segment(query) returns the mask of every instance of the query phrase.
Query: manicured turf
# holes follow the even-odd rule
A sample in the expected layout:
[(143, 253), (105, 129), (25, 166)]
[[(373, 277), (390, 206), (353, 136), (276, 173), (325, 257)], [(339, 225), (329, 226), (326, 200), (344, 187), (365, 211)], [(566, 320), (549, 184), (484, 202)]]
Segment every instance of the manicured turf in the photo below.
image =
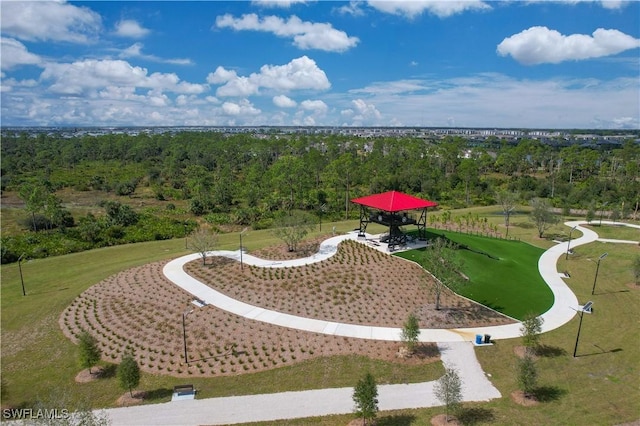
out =
[[(577, 357), (572, 357), (579, 317), (575, 317), (569, 324), (541, 336), (545, 354), (538, 359), (540, 406), (522, 407), (514, 403), (508, 395), (518, 388), (514, 347), (521, 344), (520, 339), (501, 340), (492, 346), (477, 348), (476, 353), (483, 368), (504, 397), (489, 402), (463, 403), (464, 424), (520, 424), (526, 426), (549, 424), (610, 425), (637, 421), (640, 416), (640, 390), (637, 385), (640, 374), (638, 313), (640, 309), (640, 288), (633, 286), (631, 263), (640, 253), (638, 245), (593, 243), (576, 248), (569, 260), (559, 259), (558, 270), (570, 270), (571, 278), (566, 281), (581, 301), (594, 300), (594, 314), (584, 316)], [(19, 272), (16, 264), (2, 266), (2, 404), (30, 407), (38, 398), (45, 398), (52, 392), (86, 400), (94, 407), (111, 406), (122, 393), (115, 378), (79, 385), (72, 380), (78, 371), (76, 346), (63, 336), (57, 323), (61, 311), (82, 291), (107, 276), (135, 265), (185, 254), (183, 239), (131, 245), (22, 263), (28, 296), (21, 295)], [(352, 384), (369, 369), (381, 383), (387, 380), (395, 382), (428, 380), (441, 374), (441, 365), (415, 368), (389, 365), (348, 357), (323, 359), (258, 375), (192, 380), (204, 397), (289, 390), (310, 387), (344, 386)], [(433, 408), (380, 413), (379, 425), (427, 425), (433, 415), (444, 413), (442, 406)], [(140, 387), (152, 393), (151, 402), (167, 401), (173, 385), (184, 383), (182, 379), (144, 373)], [(337, 426), (347, 424), (352, 415), (260, 423), (266, 425), (307, 425)], [(278, 242), (266, 232), (254, 231), (246, 237), (245, 244), (250, 250)], [(547, 247), (554, 243), (538, 239), (532, 229), (514, 226), (509, 234), (525, 238), (534, 244)], [(221, 236), (221, 249), (238, 249), (238, 234)], [(610, 255), (601, 263), (595, 295), (591, 295), (597, 258), (605, 251)], [(325, 231), (336, 225), (338, 233), (352, 230), (358, 222), (323, 224)], [(613, 227), (609, 238), (624, 238)], [(566, 235), (569, 228), (558, 227), (556, 233)]]
[[(537, 264), (543, 250), (523, 242), (503, 240), (444, 231), (437, 232), (467, 249), (459, 249), (458, 253), (463, 262), (463, 273), (470, 279), (455, 292), (516, 319), (522, 319), (531, 313), (538, 315), (548, 310), (553, 304), (553, 294), (539, 274)], [(419, 262), (425, 253), (423, 249), (400, 253), (399, 256)], [(429, 238), (437, 236), (430, 233)]]

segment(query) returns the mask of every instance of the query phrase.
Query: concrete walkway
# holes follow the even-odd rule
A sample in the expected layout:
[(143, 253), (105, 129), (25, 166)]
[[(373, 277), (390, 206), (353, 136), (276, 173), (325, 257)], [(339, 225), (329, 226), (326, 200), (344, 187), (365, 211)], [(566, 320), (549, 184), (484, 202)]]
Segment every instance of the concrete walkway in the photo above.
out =
[[(314, 390), (268, 394), (225, 397), (196, 400), (190, 400), (103, 410), (114, 425), (153, 425), (157, 426), (222, 425), (262, 421), (271, 421), (338, 414), (354, 413), (353, 388), (345, 387)], [(475, 356), (473, 345), (466, 342), (456, 343), (443, 343), (438, 345), (444, 365), (456, 369), (463, 380), (462, 393), (464, 401), (487, 401), (502, 396), (485, 376)], [(434, 394), (435, 381), (422, 383), (382, 385), (378, 386), (380, 411), (441, 406)]]
[[(178, 258), (165, 265), (163, 272), (167, 278), (197, 298), (228, 312), (254, 320), (289, 328), (338, 336), (390, 341), (400, 341), (401, 328), (338, 323), (332, 321), (302, 317), (266, 309), (233, 299), (215, 290), (186, 273), (183, 268), (184, 264), (200, 257), (197, 253)], [(579, 307), (579, 303), (575, 295), (562, 279), (556, 267), (557, 260), (567, 252), (569, 242), (558, 244), (543, 253), (538, 262), (538, 268), (542, 277), (549, 286), (554, 296), (554, 304), (543, 316), (543, 333), (564, 325), (572, 319)], [(490, 334), (492, 339), (504, 339), (520, 337), (520, 323), (506, 325), (485, 327), (446, 329), (422, 329), (419, 338), (420, 342), (440, 342), (473, 341), (477, 334)], [(339, 243), (347, 239), (362, 241), (355, 232), (326, 239), (317, 253), (310, 257), (285, 261), (264, 260), (247, 254), (242, 254), (242, 261), (246, 264), (270, 268), (279, 268), (305, 265), (325, 260), (336, 253)], [(580, 221), (565, 222), (565, 226), (574, 227), (584, 233), (581, 237), (572, 240), (570, 244), (572, 248), (598, 240), (597, 233), (581, 226), (588, 222)], [(236, 251), (210, 251), (209, 256), (223, 256), (240, 261), (240, 250)], [(384, 252), (384, 245), (372, 246)], [(408, 248), (419, 248), (418, 243)], [(368, 236), (366, 240), (371, 240), (374, 236)], [(613, 224), (613, 222), (603, 222), (603, 224)]]
[[(215, 425), (277, 420), (352, 413), (354, 408), (352, 398), (353, 388), (332, 388), (306, 391), (203, 399), (103, 410), (114, 425), (195, 425), (206, 424)], [(494, 338), (520, 337), (519, 324), (508, 326), (436, 331), (422, 330), (431, 339), (440, 336), (444, 339), (438, 345), (443, 363), (447, 368), (456, 368), (463, 383), (463, 401), (485, 401), (502, 396), (486, 377), (476, 357), (473, 345), (467, 341), (453, 341), (449, 339), (465, 340), (477, 333), (489, 333)], [(233, 300), (205, 286), (211, 293), (202, 288), (203, 284), (180, 272), (184, 263), (177, 260), (165, 266), (165, 274), (178, 285), (196, 296), (223, 309), (238, 310), (237, 314), (284, 326), (325, 333), (339, 335), (338, 332), (356, 333), (357, 337), (378, 336), (377, 331), (344, 328), (342, 324), (330, 323), (320, 324), (301, 317), (288, 316), (281, 320), (281, 313), (267, 311)], [(554, 293), (555, 299), (553, 307), (542, 315), (544, 319), (543, 332), (562, 326), (572, 318), (578, 305), (577, 299), (561, 279), (556, 267), (557, 259), (566, 253), (569, 243), (561, 243), (544, 252), (538, 263), (541, 274)], [(442, 405), (435, 397), (433, 389), (436, 382), (384, 385), (378, 386), (380, 411), (430, 407)], [(583, 236), (571, 241), (571, 248), (598, 240), (598, 234), (580, 226), (588, 222), (578, 221), (564, 223), (581, 231)], [(341, 239), (354, 237), (350, 235), (332, 238), (313, 258), (306, 258), (307, 262), (323, 260), (334, 253)], [(399, 329), (390, 329), (379, 336), (387, 336), (391, 340), (398, 340)], [(270, 262), (259, 259), (265, 267), (278, 267), (292, 262)], [(239, 252), (215, 252), (222, 253), (239, 260)], [(195, 255), (182, 257), (186, 261), (199, 257)], [(252, 257), (243, 254), (243, 261), (249, 262)], [(609, 221), (602, 224), (615, 224)]]

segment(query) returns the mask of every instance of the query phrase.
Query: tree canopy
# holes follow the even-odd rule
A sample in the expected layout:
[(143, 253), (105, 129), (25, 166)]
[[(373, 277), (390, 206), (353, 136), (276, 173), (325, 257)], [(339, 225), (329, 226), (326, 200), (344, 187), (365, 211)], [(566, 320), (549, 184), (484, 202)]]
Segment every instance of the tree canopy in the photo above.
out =
[[(586, 209), (591, 199), (607, 217), (623, 218), (640, 213), (640, 147), (631, 136), (621, 143), (581, 144), (572, 139), (535, 140), (466, 139), (459, 136), (428, 137), (386, 136), (371, 138), (334, 134), (303, 134), (271, 132), (259, 134), (229, 134), (211, 131), (181, 131), (152, 134), (82, 134), (72, 137), (54, 131), (30, 135), (26, 132), (3, 130), (0, 157), (2, 171), (1, 190), (21, 197), (29, 224), (25, 227), (40, 235), (29, 235), (29, 243), (3, 233), (3, 262), (14, 261), (24, 252), (33, 257), (72, 252), (94, 247), (183, 236), (195, 229), (195, 220), (213, 225), (250, 226), (256, 229), (272, 228), (280, 216), (298, 211), (329, 220), (358, 217), (350, 199), (393, 189), (435, 201), (445, 208), (500, 204), (510, 212), (511, 207), (502, 203), (498, 194), (518, 194), (518, 200), (545, 199), (550, 208)], [(71, 192), (78, 194), (89, 192), (94, 199), (103, 200), (104, 215), (92, 209), (72, 213), (60, 196)], [(145, 206), (148, 197), (158, 202), (152, 207)], [(43, 242), (45, 232), (49, 234), (50, 245)]]
[(88, 368), (91, 375), (91, 368), (97, 364), (100, 360), (101, 356), (101, 352), (98, 346), (97, 340), (91, 335), (85, 331), (79, 335), (79, 360), (81, 368)]
[(356, 415), (362, 418), (365, 426), (367, 421), (375, 418), (378, 411), (378, 394), (377, 385), (375, 379), (371, 373), (367, 373), (355, 386), (353, 394), (353, 399), (355, 403), (355, 409)]
[(130, 395), (133, 396), (132, 390), (139, 385), (140, 379), (140, 370), (138, 364), (131, 354), (124, 354), (121, 361), (117, 369), (117, 375), (120, 386), (122, 388), (129, 391)]
[(450, 413), (455, 412), (459, 407), (462, 400), (462, 381), (459, 376), (457, 370), (450, 368), (445, 368), (445, 373), (436, 383), (434, 389), (435, 394), (439, 401), (444, 404), (445, 408), (446, 421), (448, 422)]

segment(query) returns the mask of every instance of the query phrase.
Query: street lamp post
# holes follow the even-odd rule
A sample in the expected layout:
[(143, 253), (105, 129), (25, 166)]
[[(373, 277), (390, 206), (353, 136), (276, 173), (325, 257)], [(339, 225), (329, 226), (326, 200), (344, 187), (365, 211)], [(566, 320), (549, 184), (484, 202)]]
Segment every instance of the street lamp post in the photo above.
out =
[(583, 315), (585, 311), (589, 312), (592, 307), (593, 301), (592, 303), (591, 301), (584, 305), (580, 311), (580, 317), (579, 326), (576, 338), (576, 340), (574, 348), (573, 357), (575, 358), (576, 356), (580, 334), (583, 317)]
[(591, 294), (594, 295), (599, 270), (600, 262), (603, 259), (607, 257), (608, 253), (603, 253), (598, 259), (596, 271), (594, 279), (594, 281)]
[(239, 238), (240, 236), (240, 258), (241, 270), (243, 270), (243, 241), (242, 239), (244, 234), (247, 232), (248, 228), (246, 226), (240, 233)]
[(183, 312), (182, 317), (183, 336), (184, 352), (185, 363), (188, 365), (189, 364), (188, 357), (187, 349), (186, 328), (186, 316), (187, 316), (195, 310), (193, 309), (189, 310), (191, 311), (187, 311)]
[(570, 248), (572, 236), (572, 232), (577, 228), (577, 225), (570, 229), (569, 238), (565, 260), (568, 260), (568, 257), (570, 253)]
[(26, 293), (24, 283), (23, 275), (21, 266), (21, 262), (24, 255), (25, 254), (21, 254), (18, 260), (18, 264), (20, 277), (22, 288), (23, 297), (24, 296), (26, 296)]

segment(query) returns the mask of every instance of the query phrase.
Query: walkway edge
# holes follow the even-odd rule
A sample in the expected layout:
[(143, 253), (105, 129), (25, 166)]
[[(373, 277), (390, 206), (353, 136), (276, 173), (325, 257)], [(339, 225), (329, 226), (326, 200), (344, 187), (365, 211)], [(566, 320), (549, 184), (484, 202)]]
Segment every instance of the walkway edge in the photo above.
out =
[[(183, 268), (184, 264), (198, 258), (200, 254), (191, 254), (173, 260), (166, 264), (163, 270), (165, 276), (175, 284), (199, 299), (207, 303), (234, 314), (270, 324), (305, 331), (344, 337), (391, 341), (401, 341), (401, 329), (397, 328), (338, 323), (333, 321), (301, 317), (281, 312), (266, 309), (233, 299), (215, 290), (186, 273)], [(551, 308), (541, 316), (544, 321), (542, 326), (543, 332), (551, 331), (569, 322), (576, 314), (579, 304), (577, 298), (560, 276), (557, 270), (557, 260), (568, 251), (569, 242), (557, 244), (543, 253), (538, 262), (539, 272), (553, 293), (554, 302)], [(488, 334), (494, 340), (514, 338), (521, 336), (520, 322), (508, 325), (450, 329), (421, 329), (419, 340), (423, 342), (450, 342), (473, 341), (477, 334)], [(357, 240), (357, 236), (352, 233), (330, 238), (322, 242), (318, 253), (306, 258), (286, 261), (265, 260), (243, 253), (243, 262), (260, 267), (277, 268), (305, 265), (325, 260), (334, 255), (340, 242), (349, 239)], [(569, 221), (564, 224), (579, 229), (584, 235), (571, 241), (572, 248), (598, 240), (597, 233), (581, 226), (588, 223), (584, 221)], [(240, 251), (214, 251), (207, 254), (211, 256), (223, 256), (236, 260), (240, 259)]]

